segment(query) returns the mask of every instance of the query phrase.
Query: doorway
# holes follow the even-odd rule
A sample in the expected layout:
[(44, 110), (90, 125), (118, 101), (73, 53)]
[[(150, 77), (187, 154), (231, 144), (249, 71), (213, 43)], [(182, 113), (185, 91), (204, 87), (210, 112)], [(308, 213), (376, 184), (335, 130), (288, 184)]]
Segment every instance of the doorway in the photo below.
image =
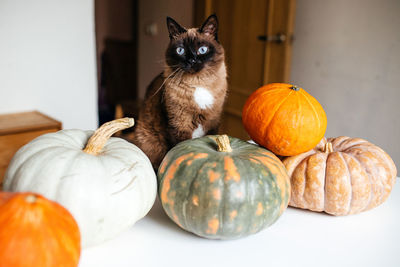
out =
[[(95, 7), (96, 47), (98, 87), (98, 107), (99, 125), (123, 115), (126, 116), (137, 117), (138, 109), (137, 77), (138, 33), (138, 0), (121, 0), (117, 1), (107, 0), (95, 0)], [(121, 112), (124, 114), (115, 114)]]

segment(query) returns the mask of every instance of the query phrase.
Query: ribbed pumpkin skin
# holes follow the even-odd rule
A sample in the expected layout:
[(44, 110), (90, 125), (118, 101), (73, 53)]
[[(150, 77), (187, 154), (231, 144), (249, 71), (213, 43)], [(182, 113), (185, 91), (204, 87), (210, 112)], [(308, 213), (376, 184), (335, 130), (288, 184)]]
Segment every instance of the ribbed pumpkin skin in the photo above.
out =
[(218, 152), (215, 140), (216, 136), (205, 136), (205, 137), (189, 140), (180, 143), (167, 153), (158, 171), (159, 194), (163, 208), (170, 218), (182, 228), (203, 237), (213, 239), (229, 239), (243, 237), (258, 232), (275, 222), (287, 207), (290, 193), (290, 185), (286, 171), (280, 160), (266, 149), (256, 146), (235, 138), (229, 137), (233, 152)]
[[(388, 197), (395, 182), (397, 173), (396, 167), (389, 155), (380, 148), (363, 139), (340, 136), (342, 137), (323, 139), (314, 149), (296, 156), (286, 158), (283, 160), (291, 180), (291, 195), (290, 206), (317, 211), (322, 211), (334, 215), (346, 215), (359, 213), (373, 208), (384, 202)], [(326, 151), (326, 145), (329, 141), (332, 146), (332, 151)]]
[[(80, 254), (80, 235), (78, 226), (71, 214), (59, 204), (48, 200), (38, 194), (28, 193), (18, 193), (0, 192), (0, 267), (22, 267), (29, 266), (52, 267), (56, 266), (63, 267), (74, 267), (78, 266)], [(34, 202), (27, 201), (27, 197), (33, 196), (37, 197)]]
[(326, 115), (322, 107), (317, 100), (300, 87), (298, 91), (292, 89), (293, 85), (281, 83), (272, 83), (260, 88), (250, 95), (245, 104), (243, 109), (242, 116), (243, 124), (250, 137), (257, 143), (278, 155), (285, 156), (293, 156), (307, 151), (315, 147), (325, 134), (327, 123)]

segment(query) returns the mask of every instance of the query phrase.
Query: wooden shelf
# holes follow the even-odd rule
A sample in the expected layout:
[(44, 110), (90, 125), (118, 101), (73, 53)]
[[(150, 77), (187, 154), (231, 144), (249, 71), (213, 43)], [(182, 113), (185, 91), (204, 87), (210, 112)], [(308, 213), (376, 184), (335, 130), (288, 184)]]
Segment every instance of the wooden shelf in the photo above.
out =
[(41, 113), (37, 111), (29, 111), (31, 112), (26, 112), (7, 114), (0, 114), (0, 136), (5, 135), (25, 132), (38, 130), (55, 129), (53, 128), (61, 129), (62, 124), (58, 121)]
[(62, 123), (37, 111), (31, 111), (29, 112), (25, 112), (0, 115), (0, 190), (1, 188), (4, 175), (9, 163), (13, 156), (21, 147), (37, 137), (44, 134), (58, 131), (62, 129)]

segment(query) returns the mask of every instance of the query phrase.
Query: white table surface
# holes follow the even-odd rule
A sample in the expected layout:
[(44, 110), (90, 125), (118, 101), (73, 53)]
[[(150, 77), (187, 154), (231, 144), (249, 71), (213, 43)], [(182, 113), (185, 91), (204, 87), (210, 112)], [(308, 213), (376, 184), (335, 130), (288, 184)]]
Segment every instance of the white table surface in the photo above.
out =
[(148, 215), (137, 223), (129, 230), (123, 233), (116, 238), (100, 245), (82, 250), (80, 267), (87, 267), (150, 266), (164, 267), (171, 266), (230, 266), (356, 266), (377, 266), (381, 267), (400, 266), (400, 181), (398, 177), (395, 186), (386, 202), (372, 210), (355, 215), (336, 217), (321, 213), (317, 213), (289, 207), (277, 222), (270, 227), (254, 235), (242, 239), (225, 241), (203, 239), (181, 229), (172, 222), (163, 211), (158, 200)]

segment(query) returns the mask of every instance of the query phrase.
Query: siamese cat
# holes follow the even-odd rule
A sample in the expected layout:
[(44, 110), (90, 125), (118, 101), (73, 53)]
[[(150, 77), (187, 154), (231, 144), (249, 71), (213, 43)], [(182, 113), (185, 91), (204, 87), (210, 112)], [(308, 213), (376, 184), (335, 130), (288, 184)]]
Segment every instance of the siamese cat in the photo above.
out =
[(187, 29), (181, 26), (171, 18), (167, 16), (167, 24), (170, 41), (165, 56), (165, 70), (153, 80), (147, 89), (143, 106), (141, 107), (131, 142), (141, 148), (151, 161), (154, 168), (157, 169), (166, 153), (174, 146), (181, 141), (210, 134), (217, 134), (219, 126), (220, 118), (227, 91), (227, 76), (225, 64), (224, 50), (218, 39), (218, 21), (216, 15), (210, 15), (200, 28), (193, 28)]

